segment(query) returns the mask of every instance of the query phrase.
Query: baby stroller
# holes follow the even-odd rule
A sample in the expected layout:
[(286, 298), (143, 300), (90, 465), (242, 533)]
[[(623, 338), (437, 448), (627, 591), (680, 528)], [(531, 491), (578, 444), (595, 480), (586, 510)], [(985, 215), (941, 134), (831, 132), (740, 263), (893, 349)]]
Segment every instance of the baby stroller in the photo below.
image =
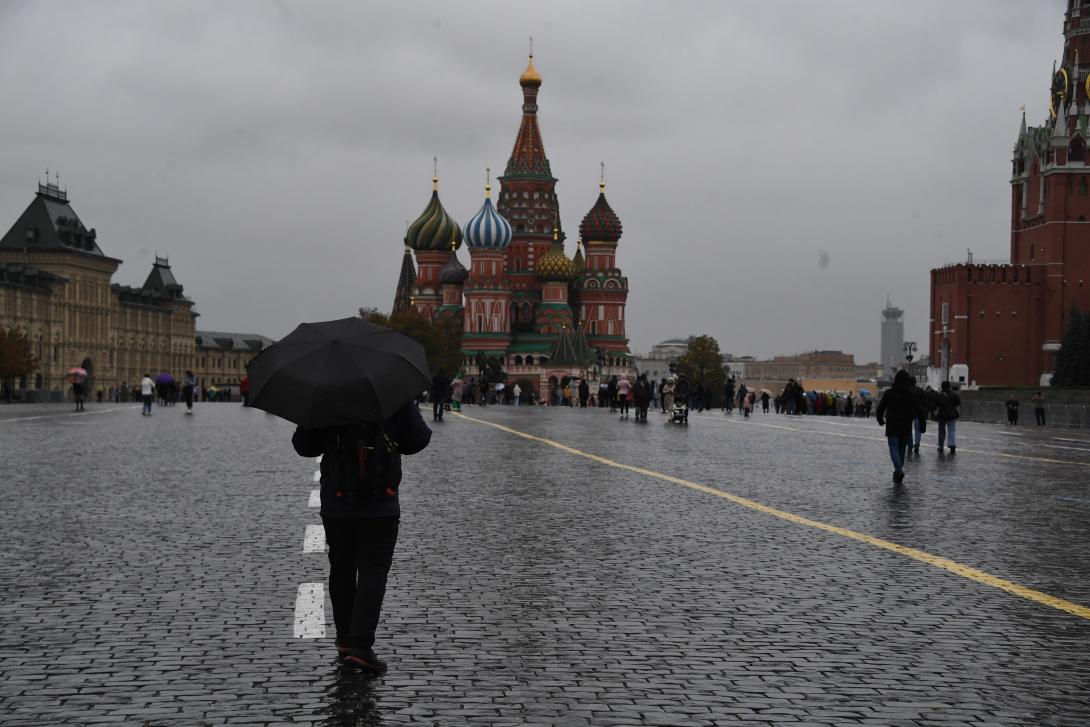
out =
[(671, 410), (671, 422), (675, 423), (688, 424), (688, 419), (689, 409), (687, 403), (683, 401), (675, 401)]

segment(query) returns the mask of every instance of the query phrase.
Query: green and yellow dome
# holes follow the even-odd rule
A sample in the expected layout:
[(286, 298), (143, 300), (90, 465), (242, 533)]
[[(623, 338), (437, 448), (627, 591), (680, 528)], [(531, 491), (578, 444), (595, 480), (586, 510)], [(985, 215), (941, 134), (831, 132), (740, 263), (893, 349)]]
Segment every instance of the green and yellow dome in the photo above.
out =
[(461, 246), (463, 235), (460, 226), (445, 210), (439, 199), (437, 189), (438, 178), (433, 178), (433, 192), (429, 203), (421, 214), (409, 227), (404, 240), (405, 244), (419, 252), (433, 251), (437, 252), (449, 250), (456, 249)]
[(570, 282), (575, 279), (577, 273), (574, 262), (565, 255), (562, 244), (558, 240), (554, 240), (552, 246), (538, 262), (536, 268), (542, 279), (546, 281), (553, 281)]

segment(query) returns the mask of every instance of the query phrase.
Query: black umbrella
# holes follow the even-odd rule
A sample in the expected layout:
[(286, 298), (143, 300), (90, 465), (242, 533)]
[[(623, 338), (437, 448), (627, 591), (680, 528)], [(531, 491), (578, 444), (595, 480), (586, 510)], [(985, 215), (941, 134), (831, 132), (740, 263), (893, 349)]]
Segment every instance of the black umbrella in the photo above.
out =
[(315, 428), (385, 420), (429, 386), (431, 379), (423, 347), (411, 338), (393, 330), (353, 317), (338, 320), (301, 324), (285, 338), (259, 353), (247, 367), (251, 387), (250, 404), (307, 428)]

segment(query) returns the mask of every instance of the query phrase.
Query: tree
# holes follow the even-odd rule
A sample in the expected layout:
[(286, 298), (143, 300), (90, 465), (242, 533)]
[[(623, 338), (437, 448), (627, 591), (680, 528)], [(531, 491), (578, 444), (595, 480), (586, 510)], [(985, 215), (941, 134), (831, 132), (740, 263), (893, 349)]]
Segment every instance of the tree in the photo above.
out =
[(38, 368), (39, 362), (33, 354), (31, 342), (25, 333), (15, 328), (7, 329), (0, 327), (0, 382), (5, 400), (10, 400), (12, 386), (10, 380), (30, 374)]
[(1056, 386), (1090, 386), (1090, 315), (1082, 314), (1075, 304), (1069, 313), (1067, 327), (1061, 342), (1061, 349), (1056, 355), (1054, 376), (1051, 383)]
[(463, 357), (461, 352), (462, 326), (460, 320), (450, 317), (432, 319), (419, 313), (414, 309), (390, 315), (381, 312), (373, 308), (361, 308), (359, 314), (364, 320), (396, 330), (414, 339), (424, 347), (429, 366), (433, 374), (444, 368), (451, 377), (461, 370)]
[(710, 391), (715, 402), (720, 400), (727, 376), (717, 341), (709, 335), (690, 337), (686, 352), (678, 359), (675, 366), (677, 373), (686, 375), (692, 386), (701, 386), (705, 392)]

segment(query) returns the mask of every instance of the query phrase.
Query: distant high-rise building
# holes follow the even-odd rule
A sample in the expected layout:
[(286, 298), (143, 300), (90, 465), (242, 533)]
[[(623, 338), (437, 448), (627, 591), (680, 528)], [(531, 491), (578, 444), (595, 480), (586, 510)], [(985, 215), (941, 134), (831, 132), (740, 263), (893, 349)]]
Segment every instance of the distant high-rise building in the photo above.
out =
[(882, 311), (881, 336), (881, 363), (884, 371), (888, 372), (899, 369), (904, 361), (904, 335), (903, 310), (892, 306), (887, 295), (887, 305)]

